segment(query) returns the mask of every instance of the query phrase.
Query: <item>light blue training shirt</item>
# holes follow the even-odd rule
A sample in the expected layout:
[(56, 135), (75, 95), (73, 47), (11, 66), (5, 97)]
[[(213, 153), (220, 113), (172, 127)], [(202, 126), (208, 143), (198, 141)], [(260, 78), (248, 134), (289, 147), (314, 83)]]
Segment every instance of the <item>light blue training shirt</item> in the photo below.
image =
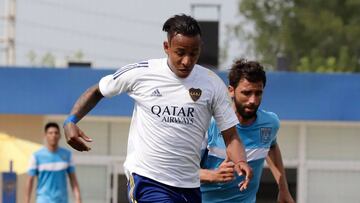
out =
[[(244, 180), (244, 176), (239, 176), (236, 174), (235, 180), (225, 183), (201, 183), (202, 201), (204, 203), (233, 203), (237, 202), (242, 203), (256, 203), (256, 193), (257, 193), (264, 164), (265, 159), (271, 146), (276, 143), (276, 135), (280, 125), (278, 117), (275, 113), (265, 111), (259, 109), (257, 112), (257, 118), (251, 125), (245, 126), (238, 123), (236, 127), (242, 142), (245, 147), (246, 154), (248, 163), (253, 171), (253, 176), (246, 190), (240, 191), (238, 184)], [(204, 142), (207, 142), (207, 148), (203, 148), (203, 155), (201, 164), (203, 169), (217, 169), (226, 157), (226, 148), (223, 137), (214, 120), (212, 120), (207, 135), (207, 141), (205, 138)]]
[(54, 152), (49, 151), (45, 146), (32, 155), (30, 162), (30, 167), (27, 173), (31, 176), (38, 176), (38, 181), (36, 193), (36, 203), (68, 203), (67, 180), (67, 175), (75, 172), (75, 170), (72, 159), (71, 152), (68, 150), (60, 147)]

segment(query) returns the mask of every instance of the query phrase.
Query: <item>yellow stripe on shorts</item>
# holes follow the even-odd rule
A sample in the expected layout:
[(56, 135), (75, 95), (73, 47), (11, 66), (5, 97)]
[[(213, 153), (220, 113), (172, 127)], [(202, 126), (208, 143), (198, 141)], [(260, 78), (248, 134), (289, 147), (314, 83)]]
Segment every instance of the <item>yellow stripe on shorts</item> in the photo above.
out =
[(135, 186), (134, 179), (132, 175), (130, 175), (129, 180), (130, 187), (129, 194), (129, 198), (131, 202), (132, 203), (137, 203), (137, 202), (133, 195), (134, 190)]

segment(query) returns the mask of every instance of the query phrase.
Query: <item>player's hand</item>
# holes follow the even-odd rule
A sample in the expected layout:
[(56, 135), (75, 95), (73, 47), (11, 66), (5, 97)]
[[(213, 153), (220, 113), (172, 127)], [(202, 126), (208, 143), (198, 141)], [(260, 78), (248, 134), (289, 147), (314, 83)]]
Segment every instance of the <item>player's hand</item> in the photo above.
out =
[(244, 180), (239, 183), (238, 186), (240, 187), (240, 191), (242, 191), (247, 188), (251, 178), (252, 178), (253, 174), (251, 167), (245, 162), (241, 161), (241, 162), (236, 163), (234, 168), (236, 172), (237, 172), (239, 176), (244, 175), (246, 175), (245, 176)]
[(217, 170), (215, 172), (215, 178), (214, 182), (227, 182), (233, 180), (234, 180), (235, 176), (234, 175), (234, 164), (235, 163), (231, 162), (227, 157), (221, 164)]
[(279, 191), (277, 201), (279, 203), (295, 203), (295, 202), (290, 193), (288, 192), (290, 191), (285, 192)]
[(66, 139), (67, 143), (73, 148), (79, 151), (88, 151), (92, 149), (86, 145), (83, 141), (90, 142), (92, 141), (92, 139), (86, 136), (80, 128), (75, 124), (71, 122), (68, 122), (64, 127), (64, 132)]

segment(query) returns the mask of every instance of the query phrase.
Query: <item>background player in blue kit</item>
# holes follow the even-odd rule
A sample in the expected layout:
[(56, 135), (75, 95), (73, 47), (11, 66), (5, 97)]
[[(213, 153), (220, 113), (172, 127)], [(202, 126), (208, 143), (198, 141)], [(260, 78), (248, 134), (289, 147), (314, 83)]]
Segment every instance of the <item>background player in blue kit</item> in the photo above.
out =
[(294, 201), (289, 192), (283, 164), (279, 146), (276, 141), (276, 135), (280, 125), (278, 117), (275, 113), (269, 112), (258, 108), (262, 99), (263, 90), (266, 84), (266, 76), (262, 66), (257, 62), (240, 59), (234, 63), (229, 73), (229, 92), (233, 100), (233, 107), (236, 112), (239, 122), (236, 127), (245, 147), (248, 164), (252, 167), (254, 176), (246, 190), (239, 189), (239, 183), (244, 182), (244, 177), (234, 174), (234, 165), (227, 157), (222, 132), (218, 129), (217, 124), (213, 119), (207, 134), (207, 139), (203, 145), (205, 147), (201, 163), (203, 169), (200, 170), (202, 199), (204, 203), (226, 202), (231, 203), (239, 202), (244, 203), (255, 203), (258, 189), (265, 159), (266, 159), (277, 182), (279, 188), (278, 201), (293, 203)]
[(168, 58), (152, 59), (124, 66), (113, 74), (103, 77), (100, 82), (87, 90), (78, 100), (71, 111), (71, 115), (64, 121), (64, 128), (68, 144), (80, 151), (88, 151), (89, 147), (82, 141), (91, 141), (75, 124), (81, 119), (104, 97), (110, 97), (126, 92), (135, 102), (129, 134), (127, 156), (124, 165), (126, 175), (128, 179), (128, 192), (130, 202), (182, 203), (187, 202), (196, 203), (201, 202), (199, 167), (201, 156), (201, 145), (213, 116), (216, 120), (222, 133), (227, 146), (226, 150), (231, 160), (235, 163), (234, 170), (238, 173), (244, 173), (245, 181), (241, 187), (246, 188), (252, 175), (251, 169), (246, 162), (245, 151), (235, 128), (238, 121), (232, 108), (225, 84), (217, 75), (210, 70), (196, 64), (200, 54), (202, 41), (200, 28), (196, 20), (184, 14), (171, 17), (163, 24), (163, 29), (167, 34), (167, 38), (162, 45)]
[(36, 203), (68, 203), (67, 180), (68, 175), (75, 199), (75, 203), (81, 203), (80, 191), (77, 179), (75, 173), (75, 168), (72, 160), (72, 156), (70, 151), (57, 145), (61, 136), (58, 124), (50, 122), (45, 125), (45, 147), (34, 153), (30, 161), (30, 167), (28, 173), (29, 177), (27, 182), (25, 196), (25, 203), (30, 203), (30, 199), (34, 180), (37, 176)]

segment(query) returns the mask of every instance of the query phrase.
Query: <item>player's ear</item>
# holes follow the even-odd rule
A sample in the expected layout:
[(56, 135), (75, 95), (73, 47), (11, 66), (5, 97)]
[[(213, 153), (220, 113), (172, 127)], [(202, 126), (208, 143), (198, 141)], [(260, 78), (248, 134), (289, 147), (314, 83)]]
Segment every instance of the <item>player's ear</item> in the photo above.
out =
[(229, 85), (228, 88), (229, 95), (232, 99), (234, 96), (234, 92), (235, 90), (233, 86)]
[(168, 53), (169, 51), (169, 45), (168, 41), (164, 41), (163, 44), (163, 48), (166, 54), (170, 54)]

